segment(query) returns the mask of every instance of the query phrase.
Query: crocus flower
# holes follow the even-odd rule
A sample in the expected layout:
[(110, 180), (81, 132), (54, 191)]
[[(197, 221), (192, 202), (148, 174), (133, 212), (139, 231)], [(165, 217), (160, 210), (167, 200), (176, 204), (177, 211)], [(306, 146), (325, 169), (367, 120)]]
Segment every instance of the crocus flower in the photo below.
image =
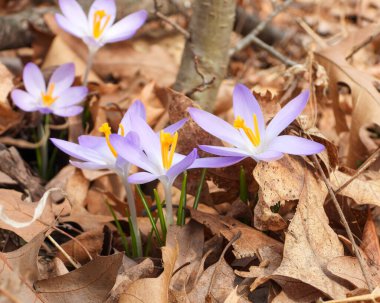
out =
[(233, 94), (233, 107), (235, 118), (233, 125), (209, 113), (199, 109), (189, 107), (188, 111), (195, 122), (202, 128), (209, 133), (232, 145), (232, 147), (221, 146), (199, 145), (201, 149), (214, 155), (223, 156), (218, 160), (213, 157), (210, 161), (206, 158), (200, 159), (202, 167), (221, 167), (236, 163), (245, 158), (250, 157), (256, 161), (273, 161), (281, 158), (285, 153), (295, 155), (309, 155), (321, 152), (325, 147), (321, 144), (302, 138), (294, 136), (280, 134), (303, 110), (307, 103), (310, 94), (306, 90), (282, 108), (266, 127), (263, 114), (257, 101), (249, 89), (243, 85), (239, 84), (235, 86)]
[[(82, 161), (74, 161), (70, 160), (70, 163), (78, 168), (95, 170), (102, 169), (108, 169), (119, 172), (124, 168), (125, 162), (118, 154), (110, 141), (111, 129), (108, 123), (104, 123), (99, 129), (105, 136), (103, 137), (87, 135), (83, 135), (78, 138), (78, 144), (58, 139), (52, 138), (51, 140), (58, 148), (72, 157)], [(138, 116), (141, 120), (146, 120), (146, 115), (144, 105), (138, 100), (132, 104), (121, 121), (119, 127), (118, 134), (125, 138), (128, 143), (132, 145), (138, 144), (138, 138), (135, 133), (131, 133), (132, 125), (132, 119)]]
[(81, 86), (71, 87), (74, 81), (75, 75), (75, 69), (74, 64), (71, 63), (62, 65), (54, 71), (47, 86), (41, 70), (34, 63), (28, 63), (25, 67), (23, 73), (23, 80), (26, 91), (18, 89), (14, 89), (11, 94), (14, 104), (23, 110), (28, 112), (39, 111), (43, 114), (54, 114), (58, 116), (67, 117), (76, 115), (81, 112), (82, 112), (83, 108), (79, 103), (88, 95), (88, 88)]
[(171, 198), (171, 186), (178, 175), (187, 169), (193, 164), (197, 157), (197, 150), (193, 149), (187, 156), (175, 152), (178, 139), (178, 129), (183, 126), (187, 119), (183, 119), (159, 132), (155, 133), (147, 123), (142, 119), (138, 117), (133, 120), (134, 124), (133, 129), (140, 139), (138, 144), (131, 144), (124, 138), (118, 135), (111, 135), (111, 142), (118, 154), (127, 161), (146, 171), (136, 173), (129, 176), (128, 181), (135, 184), (143, 184), (158, 179), (163, 183), (165, 194), (167, 221), (169, 224), (173, 224), (173, 214)]
[(63, 15), (56, 13), (56, 20), (60, 27), (69, 33), (83, 40), (92, 52), (94, 52), (107, 43), (111, 43), (126, 40), (132, 37), (136, 32), (144, 23), (147, 17), (147, 13), (144, 9), (131, 14), (114, 24), (116, 16), (116, 6), (114, 0), (95, 0), (91, 6), (87, 17), (78, 2), (74, 0), (59, 0), (59, 5)]

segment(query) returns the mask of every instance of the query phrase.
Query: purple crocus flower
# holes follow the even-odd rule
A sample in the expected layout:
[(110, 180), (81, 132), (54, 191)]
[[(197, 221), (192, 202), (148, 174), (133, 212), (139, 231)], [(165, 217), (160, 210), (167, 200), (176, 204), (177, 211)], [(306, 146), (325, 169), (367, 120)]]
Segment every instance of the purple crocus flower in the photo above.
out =
[(60, 27), (69, 33), (83, 40), (88, 46), (90, 51), (94, 52), (107, 43), (119, 42), (131, 38), (144, 23), (147, 17), (147, 13), (144, 9), (131, 14), (114, 24), (116, 16), (116, 6), (114, 0), (95, 0), (91, 6), (87, 17), (78, 2), (74, 0), (59, 0), (59, 5), (63, 15), (56, 14), (56, 20)]
[(128, 178), (128, 182), (136, 184), (143, 184), (158, 179), (162, 182), (165, 190), (165, 195), (167, 218), (169, 224), (173, 224), (173, 214), (171, 198), (171, 188), (174, 181), (179, 174), (191, 167), (197, 158), (197, 149), (193, 149), (187, 156), (175, 152), (178, 139), (178, 130), (186, 123), (187, 119), (183, 119), (159, 132), (155, 133), (152, 129), (143, 119), (137, 117), (132, 121), (134, 122), (133, 131), (137, 134), (140, 139), (139, 145), (135, 144), (130, 144), (127, 139), (117, 135), (111, 135), (111, 142), (118, 154), (127, 161), (146, 171), (133, 174)]
[[(104, 123), (99, 130), (106, 135), (103, 137), (87, 135), (83, 135), (78, 138), (78, 144), (59, 139), (52, 138), (51, 140), (55, 146), (72, 157), (82, 161), (74, 161), (70, 160), (70, 163), (78, 168), (95, 170), (102, 169), (109, 169), (118, 172), (122, 171), (125, 164), (125, 160), (119, 156), (110, 141), (111, 129), (108, 123)], [(143, 120), (147, 119), (144, 106), (141, 101), (137, 100), (130, 107), (120, 123), (118, 133), (120, 136), (124, 137), (127, 142), (132, 145), (138, 144), (138, 138), (135, 133), (130, 132), (132, 128), (132, 119), (138, 116)]]
[(209, 167), (222, 167), (239, 162), (245, 158), (250, 157), (256, 161), (273, 161), (281, 158), (285, 153), (295, 155), (309, 155), (318, 153), (325, 149), (324, 145), (306, 139), (294, 136), (280, 134), (303, 110), (307, 103), (309, 96), (309, 91), (304, 91), (282, 108), (266, 127), (263, 114), (257, 101), (249, 89), (245, 86), (241, 84), (236, 84), (233, 94), (233, 107), (235, 118), (233, 126), (221, 119), (205, 111), (195, 108), (189, 108), (188, 111), (195, 122), (202, 128), (209, 133), (232, 145), (232, 147), (203, 145), (199, 146), (202, 150), (223, 157), (210, 159), (206, 158), (198, 160), (198, 166)]
[(83, 108), (79, 103), (88, 95), (88, 90), (86, 87), (82, 86), (71, 87), (75, 78), (75, 66), (71, 63), (62, 65), (54, 71), (49, 81), (48, 85), (46, 85), (42, 72), (34, 63), (28, 63), (25, 67), (23, 73), (23, 80), (26, 91), (18, 89), (14, 89), (11, 94), (14, 104), (23, 110), (28, 112), (39, 111), (43, 114), (54, 114), (58, 116), (67, 117), (76, 115), (81, 112), (82, 112)]

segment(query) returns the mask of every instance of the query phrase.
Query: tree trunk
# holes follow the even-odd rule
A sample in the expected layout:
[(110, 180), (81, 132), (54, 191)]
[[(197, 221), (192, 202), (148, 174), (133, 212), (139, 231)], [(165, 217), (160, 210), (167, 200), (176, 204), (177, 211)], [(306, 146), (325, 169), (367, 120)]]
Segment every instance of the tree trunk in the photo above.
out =
[[(212, 111), (220, 84), (226, 73), (229, 61), (228, 53), (231, 35), (235, 19), (235, 7), (236, 5), (234, 0), (196, 0), (193, 5), (193, 12), (190, 24), (190, 28), (191, 38), (186, 43), (180, 68), (174, 88), (176, 91), (188, 92), (193, 90), (197, 87), (201, 88), (203, 82), (210, 82), (214, 77), (214, 81), (208, 86), (202, 87), (203, 91), (196, 91), (189, 96), (200, 104), (205, 110)], [(198, 57), (198, 72), (195, 65), (195, 57)], [(203, 74), (204, 80), (202, 77), (199, 73)]]

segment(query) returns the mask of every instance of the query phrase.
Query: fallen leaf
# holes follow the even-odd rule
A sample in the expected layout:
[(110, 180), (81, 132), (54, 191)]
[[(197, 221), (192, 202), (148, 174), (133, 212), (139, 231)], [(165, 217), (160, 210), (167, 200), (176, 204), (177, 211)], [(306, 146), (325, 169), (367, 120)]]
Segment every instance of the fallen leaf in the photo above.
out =
[(366, 223), (364, 227), (363, 233), (362, 240), (360, 247), (367, 256), (371, 263), (380, 266), (380, 248), (379, 239), (376, 230), (376, 226), (374, 221), (370, 210), (368, 210), (368, 214)]
[(37, 292), (45, 301), (57, 303), (70, 302), (97, 303), (95, 302), (103, 303), (107, 298), (115, 282), (119, 268), (121, 265), (123, 254), (119, 253), (105, 257), (100, 256), (78, 269), (64, 275), (44, 280), (37, 281), (34, 285)]

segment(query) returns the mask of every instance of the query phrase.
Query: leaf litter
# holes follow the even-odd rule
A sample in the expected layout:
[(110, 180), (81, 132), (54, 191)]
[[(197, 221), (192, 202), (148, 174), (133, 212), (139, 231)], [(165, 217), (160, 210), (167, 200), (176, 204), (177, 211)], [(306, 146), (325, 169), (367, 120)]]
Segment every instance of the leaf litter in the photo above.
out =
[[(311, 139), (327, 147), (317, 157), (353, 232), (372, 285), (368, 285), (343, 224), (332, 209), (332, 197), (313, 158), (287, 155), (274, 162), (255, 162), (250, 159), (228, 167), (207, 169), (203, 186), (198, 192), (202, 169), (188, 170), (186, 217), (184, 226), (169, 226), (164, 247), (160, 247), (138, 195), (134, 191), (142, 240), (146, 249), (143, 257), (131, 258), (122, 253), (125, 247), (118, 226), (124, 231), (127, 245), (133, 246), (132, 232), (128, 222), (128, 199), (121, 178), (111, 171), (92, 171), (67, 165), (69, 158), (57, 151), (53, 175), (44, 180), (37, 176), (37, 161), (33, 148), (36, 141), (33, 128), (40, 123), (41, 114), (23, 112), (14, 106), (9, 95), (13, 89), (22, 87), (21, 70), (5, 62), (0, 64), (0, 145), (0, 249), (0, 302), (179, 302), (374, 302), (379, 299), (380, 272), (379, 219), (380, 194), (379, 155), (380, 133), (379, 56), (379, 25), (372, 21), (380, 18), (380, 6), (374, 1), (365, 1), (357, 6), (343, 2), (317, 4), (301, 1), (273, 19), (271, 24), (286, 29), (288, 36), (274, 47), (300, 63), (288, 69), (263, 50), (247, 47), (231, 58), (227, 79), (223, 81), (216, 100), (214, 113), (230, 123), (234, 122), (232, 92), (236, 83), (244, 83), (252, 89), (263, 110), (266, 121), (271, 121), (280, 108), (307, 87), (311, 88), (312, 100), (302, 115), (283, 132)], [(140, 99), (146, 108), (147, 122), (156, 131), (183, 118), (190, 118), (187, 108), (200, 106), (191, 97), (172, 89), (180, 66), (185, 40), (181, 33), (167, 29), (162, 20), (152, 19), (132, 40), (102, 47), (97, 55), (89, 75), (90, 98), (84, 102), (90, 105), (89, 120), (83, 124), (55, 116), (50, 132), (76, 141), (77, 133), (100, 135), (98, 128), (107, 121), (114, 130), (134, 100)], [(62, 63), (73, 62), (76, 68), (75, 84), (79, 85), (86, 68), (86, 44), (59, 28), (52, 14), (46, 14), (43, 21), (53, 33), (47, 41), (36, 37), (32, 46), (12, 51), (0, 51), (0, 62), (9, 57), (22, 62), (35, 61), (48, 74)], [(209, 134), (190, 119), (179, 132), (177, 151), (186, 155), (199, 144), (223, 146), (221, 140)], [(265, 19), (273, 9), (269, 2), (259, 0), (253, 4), (240, 3), (247, 11), (260, 10), (260, 16)], [(149, 183), (143, 190), (154, 217), (158, 221), (158, 208), (153, 193), (154, 183)], [(246, 202), (241, 201), (241, 182), (239, 175), (243, 166), (249, 195)], [(185, 26), (186, 13), (181, 11), (170, 18)], [(181, 191), (173, 188), (173, 204), (177, 210)], [(9, 15), (9, 7), (0, 1), (0, 12)], [(15, 222), (24, 223), (34, 219), (29, 226), (14, 227)], [(230, 42), (235, 45), (240, 38), (235, 32)], [(180, 190), (183, 180), (180, 176), (174, 184)], [(198, 194), (200, 203), (197, 209), (192, 208)], [(164, 197), (164, 189), (158, 185), (158, 196)], [(374, 158), (368, 166), (365, 162), (372, 154)], [(111, 214), (107, 205), (112, 205), (116, 215)], [(211, 156), (200, 150), (199, 157)], [(37, 1), (27, 1), (34, 9)], [(53, 128), (60, 124), (63, 132)], [(161, 226), (157, 223), (159, 233), (163, 233)], [(200, 85), (199, 91), (209, 87)]]

